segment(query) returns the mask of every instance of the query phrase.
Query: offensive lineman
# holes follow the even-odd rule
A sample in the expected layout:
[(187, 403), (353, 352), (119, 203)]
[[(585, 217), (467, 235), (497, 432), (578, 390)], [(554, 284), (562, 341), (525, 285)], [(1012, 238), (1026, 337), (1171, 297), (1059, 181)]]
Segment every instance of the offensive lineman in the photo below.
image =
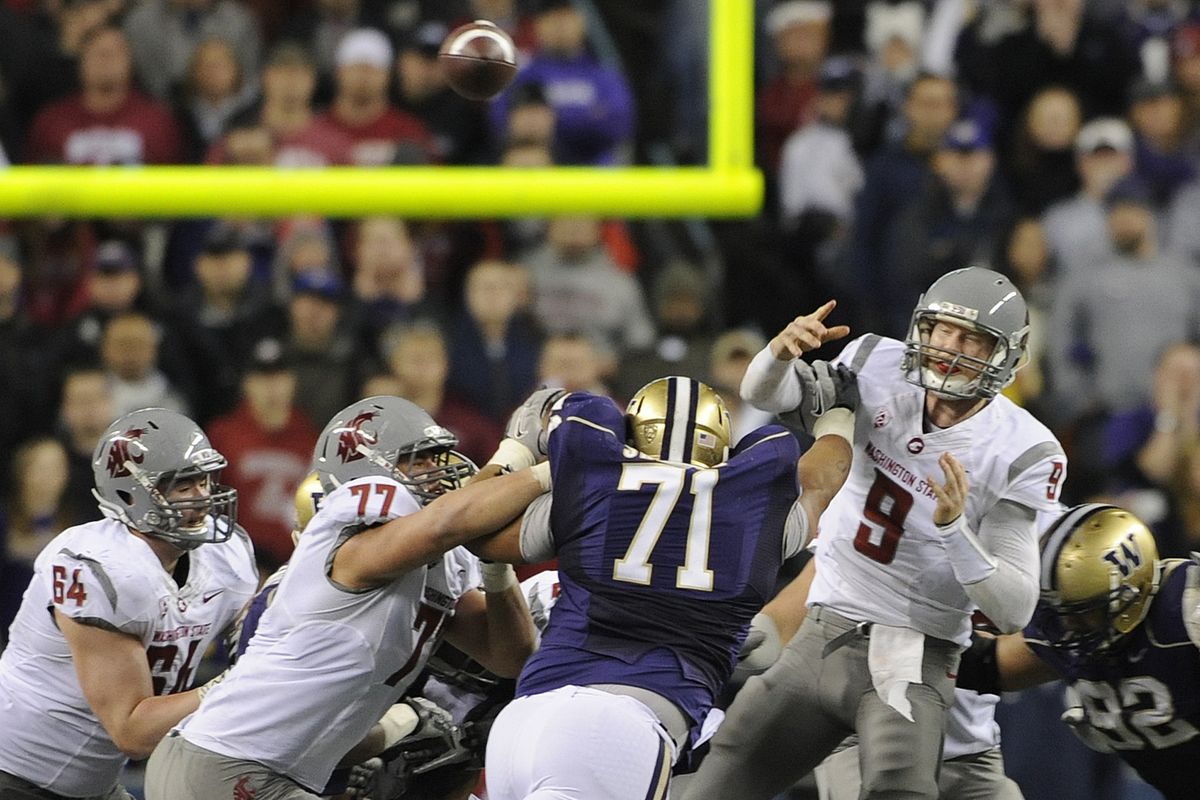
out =
[[(846, 736), (858, 732), (864, 797), (935, 798), (946, 715), (952, 700), (959, 653), (970, 641), (970, 611), (977, 607), (1003, 631), (1018, 630), (1028, 621), (1037, 599), (1036, 512), (1053, 510), (1067, 467), (1062, 448), (1046, 428), (998, 393), (1011, 382), (1024, 357), (1029, 320), (1023, 297), (1004, 275), (972, 266), (940, 277), (920, 298), (905, 343), (869, 334), (850, 343), (836, 360), (858, 372), (862, 404), (856, 419), (852, 473), (824, 516), (808, 616), (777, 662), (761, 676), (751, 678), (734, 702), (684, 800), (771, 798), (818, 765)], [(813, 345), (811, 333), (791, 323), (754, 358), (742, 386), (743, 398), (766, 410), (789, 412), (809, 404), (819, 376), (796, 356)]]
[[(356, 402), (334, 416), (319, 438), (314, 460), (326, 497), (301, 537), (274, 600), (263, 615), (247, 649), (221, 685), (157, 747), (147, 767), (147, 800), (227, 800), (231, 796), (294, 800), (316, 797), (349, 746), (361, 741), (421, 671), (431, 649), (442, 635), (497, 673), (515, 675), (533, 647), (533, 627), (515, 579), (507, 572), (500, 586), (488, 588), (486, 604), (471, 588), (466, 572), (446, 552), (465, 541), (498, 530), (518, 517), (532, 499), (548, 489), (548, 476), (530, 469), (456, 489), (472, 471), (471, 465), (451, 452), (457, 439), (417, 406), (401, 398), (378, 396)], [(461, 635), (467, 625), (487, 631), (483, 639)]]
[(191, 691), (195, 670), (209, 645), (229, 626), (255, 589), (258, 577), (249, 538), (236, 523), (236, 490), (216, 483), (226, 462), (195, 423), (179, 413), (158, 407), (133, 411), (112, 423), (99, 441), (93, 457), (96, 496), (105, 519), (69, 528), (50, 542), (36, 560), (33, 577), (11, 630), (10, 642), (0, 659), (0, 796), (7, 800), (74, 798), (117, 800), (130, 797), (116, 781), (127, 758), (144, 759), (173, 725), (196, 708), (208, 685)]

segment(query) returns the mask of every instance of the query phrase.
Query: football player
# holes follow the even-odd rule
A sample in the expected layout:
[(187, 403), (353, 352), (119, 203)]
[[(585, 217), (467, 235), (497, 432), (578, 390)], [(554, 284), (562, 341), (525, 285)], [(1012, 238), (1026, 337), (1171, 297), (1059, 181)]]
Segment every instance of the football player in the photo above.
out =
[[(936, 798), (939, 763), (960, 651), (970, 642), (972, 609), (978, 608), (1004, 632), (1019, 630), (1029, 619), (1037, 599), (1036, 513), (1055, 505), (1067, 466), (1062, 448), (1048, 429), (1000, 394), (1023, 362), (1029, 329), (1026, 303), (1007, 277), (974, 266), (943, 275), (921, 296), (905, 342), (868, 334), (850, 343), (835, 361), (858, 372), (862, 404), (856, 417), (852, 473), (824, 516), (807, 617), (774, 665), (740, 691), (684, 799), (771, 798), (817, 766), (848, 735), (858, 732), (863, 797)], [(742, 397), (766, 410), (798, 413), (803, 422), (828, 366), (797, 359), (820, 332), (801, 318), (788, 325), (753, 360), (742, 385)]]
[(719, 395), (701, 382), (677, 376), (654, 381), (636, 392), (624, 415), (609, 399), (581, 392), (568, 394), (557, 403), (549, 424), (548, 455), (556, 490), (527, 513), (519, 538), (507, 533), (505, 559), (539, 562), (558, 555), (560, 592), (539, 647), (520, 674), (515, 699), (499, 713), (489, 738), (486, 757), (488, 795), (492, 800), (543, 799), (665, 798), (672, 765), (693, 728), (699, 727), (731, 671), (751, 619), (773, 591), (780, 563), (799, 549), (844, 478), (849, 456), (849, 425), (857, 398), (853, 375), (843, 370), (830, 373), (813, 447), (800, 459), (798, 441), (779, 425), (754, 430), (731, 449), (729, 416)]
[(1193, 799), (1200, 776), (1200, 609), (1200, 560), (1159, 559), (1153, 534), (1136, 516), (1121, 508), (1091, 503), (1069, 509), (1043, 536), (1041, 546), (1040, 599), (1035, 615), (1023, 632), (976, 641), (964, 659), (960, 683), (984, 691), (1016, 690), (1060, 678), (1068, 683), (1068, 697), (1076, 702), (1062, 717), (1091, 748), (1117, 754), (1169, 800)]
[(208, 646), (229, 627), (258, 584), (250, 539), (236, 523), (236, 491), (217, 482), (226, 462), (195, 423), (179, 413), (158, 407), (130, 412), (112, 423), (99, 441), (92, 460), (96, 496), (104, 518), (67, 529), (51, 541), (36, 559), (33, 577), (11, 629), (9, 645), (0, 658), (0, 796), (8, 800), (44, 800), (48, 798), (129, 798), (117, 778), (127, 758), (144, 759), (173, 725), (196, 708), (208, 685), (192, 690), (197, 667)]
[[(483, 592), (474, 591), (464, 568), (446, 553), (467, 540), (496, 531), (516, 519), (549, 485), (549, 470), (534, 468), (457, 489), (472, 472), (470, 463), (451, 454), (457, 439), (416, 405), (400, 398), (379, 396), (356, 402), (337, 414), (318, 438), (314, 461), (325, 494), (320, 507), (302, 535), (277, 590), (243, 656), (195, 714), (185, 719), (156, 749), (147, 767), (147, 800), (226, 799), (232, 796), (315, 798), (350, 745), (362, 741), (420, 673), (431, 649), (442, 636), (498, 674), (514, 676), (533, 647), (533, 625), (510, 567), (483, 571)], [(381, 726), (379, 748), (385, 750), (412, 730), (397, 724)]]

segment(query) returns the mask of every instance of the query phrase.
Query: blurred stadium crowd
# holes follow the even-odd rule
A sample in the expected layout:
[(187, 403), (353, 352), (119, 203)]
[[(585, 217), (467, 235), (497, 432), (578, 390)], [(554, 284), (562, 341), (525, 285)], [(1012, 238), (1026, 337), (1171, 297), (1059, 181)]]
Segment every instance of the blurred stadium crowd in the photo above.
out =
[[(756, 3), (756, 160), (768, 180), (764, 213), (752, 221), (674, 221), (589, 218), (429, 221), (395, 219), (16, 219), (0, 223), (0, 474), (8, 491), (0, 508), (0, 630), (6, 630), (39, 549), (65, 527), (100, 516), (90, 492), (92, 449), (110, 420), (135, 408), (159, 404), (193, 415), (224, 454), (264, 571), (280, 565), (291, 553), (291, 494), (305, 475), (320, 424), (357, 396), (385, 393), (411, 398), (458, 435), (468, 456), (486, 460), (511, 409), (538, 383), (605, 392), (621, 400), (655, 376), (684, 373), (709, 381), (730, 400), (738, 433), (763, 423), (762, 413), (738, 403), (736, 387), (751, 356), (788, 320), (835, 296), (835, 321), (903, 339), (920, 289), (949, 270), (975, 262), (1005, 271), (1023, 291), (1033, 312), (1033, 357), (1010, 392), (1062, 438), (1072, 460), (1066, 503), (1104, 497), (1128, 506), (1153, 525), (1163, 557), (1184, 555), (1200, 541), (1200, 10), (1190, 0), (784, 0)], [(0, 4), (0, 164), (240, 164), (303, 167), (406, 164), (589, 165), (698, 163), (706, 154), (707, 0), (243, 0), (7, 0)], [(488, 18), (511, 32), (523, 59), (516, 83), (492, 104), (469, 102), (447, 89), (436, 65), (436, 49), (453, 25)]]

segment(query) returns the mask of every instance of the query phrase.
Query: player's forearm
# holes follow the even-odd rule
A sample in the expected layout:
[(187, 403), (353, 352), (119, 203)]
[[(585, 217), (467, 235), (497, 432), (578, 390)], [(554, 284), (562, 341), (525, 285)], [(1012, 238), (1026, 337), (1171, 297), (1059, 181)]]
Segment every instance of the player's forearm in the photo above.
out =
[(760, 409), (776, 413), (793, 410), (800, 405), (802, 398), (801, 385), (793, 370), (792, 361), (783, 361), (776, 358), (767, 346), (753, 358), (743, 378), (740, 389), (740, 395), (747, 402)]
[(850, 443), (840, 435), (824, 435), (819, 438), (797, 462), (797, 475), (802, 491), (799, 501), (809, 519), (810, 535), (816, 530), (820, 517), (843, 485), (849, 472), (853, 455)]
[(956, 578), (968, 596), (979, 608), (1004, 634), (1020, 630), (1031, 619), (1038, 597), (1038, 553), (1033, 510), (1003, 500), (985, 516), (978, 532), (972, 531), (961, 517), (943, 528), (939, 527), (944, 537), (946, 553)]
[(761, 611), (774, 621), (781, 643), (786, 645), (799, 629), (807, 615), (807, 598), (815, 573), (815, 558), (809, 560), (796, 578), (787, 585)]
[(108, 730), (118, 748), (130, 758), (136, 760), (148, 757), (160, 740), (182, 719), (196, 710), (199, 704), (198, 690), (194, 690), (166, 696), (155, 696), (144, 698), (134, 707), (126, 720), (113, 726), (117, 729)]
[(485, 667), (501, 677), (514, 678), (518, 676), (525, 662), (536, 647), (536, 633), (530, 613), (518, 583), (503, 591), (486, 593), (487, 605), (484, 643), (476, 658)]

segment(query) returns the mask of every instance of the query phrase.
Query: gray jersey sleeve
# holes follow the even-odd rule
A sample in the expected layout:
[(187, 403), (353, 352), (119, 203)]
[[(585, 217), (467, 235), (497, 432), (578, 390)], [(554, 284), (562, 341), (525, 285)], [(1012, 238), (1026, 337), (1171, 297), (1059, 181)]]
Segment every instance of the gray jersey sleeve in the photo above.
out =
[(946, 548), (951, 565), (966, 594), (1003, 633), (1019, 631), (1031, 619), (1038, 597), (1038, 575), (1039, 561), (1035, 510), (1011, 501), (1000, 501), (983, 518), (977, 533), (962, 525), (947, 533)]
[(545, 493), (534, 500), (527, 508), (523, 516), (520, 531), (520, 548), (522, 556), (527, 563), (535, 563), (545, 561), (554, 557), (556, 550), (550, 524), (550, 514), (552, 493)]

